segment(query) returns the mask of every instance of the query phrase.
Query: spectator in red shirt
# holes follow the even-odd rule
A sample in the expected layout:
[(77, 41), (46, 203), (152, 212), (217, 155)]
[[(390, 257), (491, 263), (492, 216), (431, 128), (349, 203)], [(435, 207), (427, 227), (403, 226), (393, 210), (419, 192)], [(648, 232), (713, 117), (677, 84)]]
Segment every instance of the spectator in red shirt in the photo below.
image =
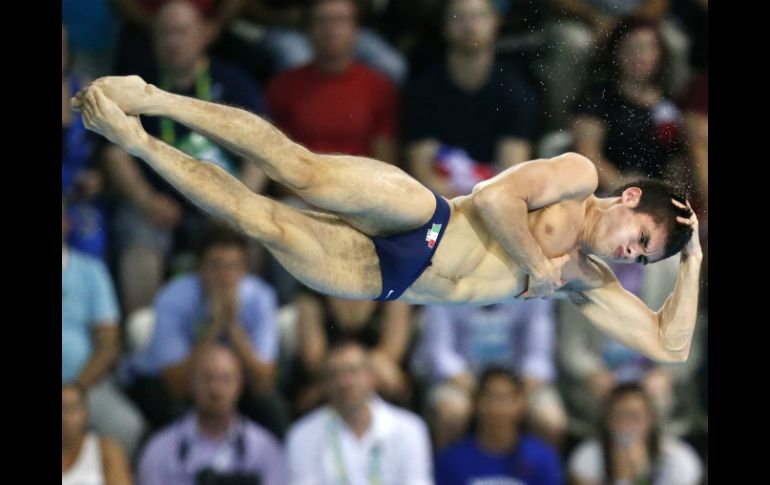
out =
[[(314, 49), (314, 58), (308, 64), (282, 72), (269, 83), (267, 91), (268, 110), (276, 125), (291, 137), (311, 150), (320, 153), (336, 153), (370, 157), (390, 163), (396, 163), (398, 150), (396, 141), (398, 110), (398, 95), (395, 87), (389, 79), (356, 59), (356, 43), (359, 30), (357, 4), (352, 0), (316, 0), (310, 6), (307, 13), (308, 36)], [(293, 301), (299, 288), (299, 283), (269, 256), (267, 260), (269, 278), (275, 285), (281, 302)], [(277, 196), (286, 195), (286, 191), (279, 188)], [(297, 199), (297, 204), (305, 204)]]
[(278, 75), (269, 85), (267, 94), (269, 110), (276, 124), (291, 137), (316, 152), (367, 156), (395, 164), (397, 151), (396, 139), (398, 100), (396, 89), (387, 78), (356, 60), (355, 49), (358, 26), (356, 4), (351, 0), (321, 0), (313, 3), (308, 13), (308, 33), (316, 55), (310, 63)]

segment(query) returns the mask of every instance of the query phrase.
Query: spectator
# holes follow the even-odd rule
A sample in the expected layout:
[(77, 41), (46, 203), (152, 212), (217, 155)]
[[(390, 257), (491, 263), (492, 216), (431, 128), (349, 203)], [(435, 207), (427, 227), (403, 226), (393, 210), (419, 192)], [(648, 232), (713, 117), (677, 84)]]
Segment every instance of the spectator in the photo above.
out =
[(359, 344), (352, 342), (343, 342), (329, 350), (325, 365), (328, 405), (315, 411), (296, 422), (289, 431), (287, 442), (287, 458), (291, 474), (290, 484), (295, 485), (350, 483), (378, 483), (384, 485), (413, 485), (432, 484), (429, 438), (426, 427), (419, 417), (407, 411), (388, 404), (377, 397), (374, 391), (374, 376), (364, 348)]
[(82, 389), (76, 385), (62, 385), (62, 485), (93, 485), (97, 484), (114, 485), (131, 485), (132, 479), (128, 459), (120, 445), (113, 440), (86, 429), (88, 419), (86, 405)]
[[(530, 424), (536, 432), (554, 444), (559, 444), (567, 423), (566, 413), (553, 383), (556, 375), (554, 334), (555, 330), (555, 319), (552, 302), (536, 300), (528, 301), (512, 300), (501, 304), (480, 307), (468, 305), (454, 306), (427, 306), (424, 313), (421, 340), (414, 355), (413, 363), (418, 373), (426, 374), (432, 390), (428, 392), (429, 399), (440, 407), (455, 410), (459, 406), (445, 405), (432, 393), (439, 392), (453, 401), (457, 399), (451, 392), (437, 391), (449, 383), (471, 398), (476, 387), (478, 377), (485, 368), (491, 365), (505, 366), (523, 377), (525, 395), (529, 403)], [(431, 426), (451, 441), (460, 438), (465, 430), (446, 422), (468, 421), (471, 416), (469, 408), (465, 417), (451, 413), (447, 415), (430, 411), (436, 419)], [(447, 436), (446, 428), (455, 428), (460, 434)], [(439, 449), (449, 443), (438, 442), (434, 445)]]
[(99, 196), (102, 191), (103, 177), (96, 163), (98, 140), (92, 132), (86, 130), (83, 124), (81, 114), (71, 109), (70, 98), (76, 94), (84, 84), (79, 76), (71, 73), (69, 67), (71, 62), (68, 46), (68, 34), (62, 23), (62, 192), (69, 202), (68, 209), (71, 228), (68, 238), (68, 244), (78, 250), (101, 259), (105, 256), (107, 241), (105, 226), (105, 215)]
[[(303, 32), (307, 3), (311, 11), (326, 0), (246, 0), (243, 9), (243, 17), (263, 27), (265, 32), (256, 43), (252, 43), (262, 58), (267, 58), (274, 72), (278, 73), (282, 71), (296, 68), (312, 60), (313, 54), (313, 43)], [(407, 62), (401, 54), (375, 31), (369, 28), (360, 28), (353, 40), (354, 56), (362, 62), (386, 76), (395, 84), (399, 84), (405, 79), (407, 72)], [(359, 24), (377, 2), (370, 0), (356, 1), (356, 20)]]
[(701, 483), (702, 465), (694, 450), (687, 443), (660, 433), (658, 429), (654, 407), (650, 398), (638, 384), (625, 384), (614, 388), (606, 400), (599, 437), (581, 442), (569, 458), (569, 474), (576, 485), (597, 485), (605, 483), (621, 484), (626, 483), (657, 483), (671, 485), (695, 485)]
[(150, 343), (145, 351), (133, 358), (131, 366), (141, 377), (133, 384), (133, 393), (155, 426), (166, 424), (184, 410), (186, 398), (192, 394), (190, 373), (198, 356), (210, 343), (225, 342), (234, 352), (244, 372), (245, 389), (240, 402), (242, 411), (258, 422), (262, 423), (280, 437), (287, 423), (281, 401), (274, 389), (278, 340), (276, 297), (273, 289), (261, 279), (246, 273), (245, 251), (246, 243), (242, 236), (215, 225), (206, 235), (200, 250), (199, 266), (197, 272), (176, 278), (161, 289), (155, 301), (155, 323)]
[(323, 399), (323, 379), (320, 371), (327, 357), (328, 349), (341, 340), (355, 340), (365, 347), (375, 376), (377, 393), (388, 400), (402, 405), (406, 404), (409, 396), (408, 378), (403, 364), (412, 333), (411, 323), (412, 307), (403, 302), (352, 301), (315, 294), (305, 290), (295, 301), (298, 312), (298, 353), (294, 362), (290, 393), (294, 396), (296, 414), (303, 414), (318, 405)]
[(667, 96), (662, 80), (667, 70), (667, 54), (656, 23), (646, 21), (628, 19), (619, 21), (609, 40), (607, 49), (601, 61), (603, 78), (589, 87), (578, 101), (573, 129), (576, 151), (593, 160), (598, 169), (601, 190), (607, 191), (640, 176), (661, 179), (675, 166), (674, 160), (682, 155), (681, 113), (676, 105)]
[[(116, 210), (114, 223), (118, 241), (121, 300), (127, 313), (149, 305), (162, 282), (167, 268), (166, 259), (180, 253), (190, 255), (194, 244), (199, 240), (207, 219), (202, 213), (144, 163), (140, 163), (119, 147), (110, 144), (105, 153), (108, 171), (121, 198)], [(259, 91), (249, 78), (239, 70), (207, 55), (206, 50), (210, 36), (206, 32), (206, 23), (194, 4), (179, 0), (163, 3), (153, 18), (154, 66), (145, 72), (134, 72), (142, 75), (144, 79), (177, 94), (238, 106), (257, 113), (263, 110)], [(242, 159), (235, 159), (222, 148), (204, 137), (169, 119), (147, 118), (143, 124), (148, 132), (193, 157), (215, 163), (235, 175), (251, 189), (260, 193), (267, 180), (263, 172), (254, 164)], [(190, 268), (177, 260), (183, 271)], [(146, 51), (145, 58), (152, 59), (151, 51)]]
[(534, 93), (514, 66), (495, 57), (495, 42), (500, 21), (491, 0), (449, 0), (443, 18), (444, 34), (449, 48), (444, 59), (423, 70), (418, 77), (408, 82), (405, 99), (405, 124), (406, 158), (410, 172), (425, 185), (449, 198), (469, 192), (476, 183), (506, 168), (530, 158), (536, 123), (536, 102)]
[(522, 381), (514, 374), (500, 368), (490, 368), (483, 373), (480, 379), (475, 404), (476, 427), (473, 435), (439, 453), (435, 463), (437, 485), (463, 485), (471, 483), (524, 483), (528, 485), (563, 484), (564, 480), (559, 456), (555, 449), (534, 437), (521, 433), (519, 429), (527, 406)]
[(71, 70), (86, 79), (90, 80), (111, 74), (114, 63), (116, 42), (119, 29), (119, 20), (113, 10), (113, 2), (109, 0), (62, 0), (62, 21), (71, 35), (68, 48), (72, 50)]
[(383, 76), (355, 59), (355, 41), (358, 30), (356, 5), (353, 0), (326, 0), (312, 3), (308, 15), (308, 29), (315, 56), (312, 62), (278, 75), (268, 86), (268, 101), (271, 115), (277, 126), (298, 142), (317, 152), (367, 156), (391, 163), (396, 163), (396, 143), (398, 99), (395, 86)]
[(217, 344), (211, 344), (200, 350), (192, 366), (191, 381), (194, 409), (179, 420), (156, 433), (144, 448), (138, 468), (138, 485), (245, 484), (282, 485), (286, 483), (285, 463), (280, 445), (270, 433), (237, 412), (237, 401), (242, 388), (243, 378), (238, 357), (229, 349)]
[(68, 247), (66, 243), (68, 225), (66, 206), (62, 201), (62, 384), (73, 385), (83, 390), (89, 413), (90, 424), (97, 432), (117, 438), (128, 454), (132, 454), (144, 431), (144, 419), (118, 386), (112, 372), (112, 368), (119, 358), (120, 351), (118, 321), (119, 315), (114, 288), (105, 264), (100, 260)]
[[(111, 4), (122, 21), (117, 46), (115, 73), (119, 75), (134, 74), (145, 69), (149, 58), (146, 54), (151, 51), (153, 31), (159, 11), (168, 3), (176, 0), (113, 0)], [(245, 0), (182, 0), (191, 4), (202, 16), (202, 30), (198, 34), (202, 41), (204, 36), (207, 42), (213, 42), (241, 10)]]
[(545, 54), (544, 62), (539, 63), (541, 78), (546, 87), (548, 108), (553, 128), (561, 128), (568, 120), (572, 105), (592, 76), (591, 60), (594, 55), (606, 48), (605, 44), (612, 31), (617, 28), (622, 18), (637, 18), (659, 24), (662, 39), (671, 55), (670, 72), (666, 87), (677, 94), (684, 86), (689, 76), (688, 59), (691, 41), (670, 7), (672, 0), (549, 0), (546, 3), (551, 17), (544, 26), (550, 47)]

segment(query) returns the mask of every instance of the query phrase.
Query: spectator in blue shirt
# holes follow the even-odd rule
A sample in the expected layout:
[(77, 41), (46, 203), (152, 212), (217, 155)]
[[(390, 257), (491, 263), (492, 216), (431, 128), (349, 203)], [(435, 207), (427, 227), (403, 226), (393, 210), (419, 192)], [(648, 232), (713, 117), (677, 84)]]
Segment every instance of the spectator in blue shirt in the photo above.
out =
[(112, 281), (105, 265), (101, 260), (71, 248), (66, 243), (69, 230), (68, 212), (63, 198), (62, 203), (62, 318), (61, 322), (62, 358), (62, 385), (69, 384), (77, 386), (85, 394), (91, 425), (97, 432), (115, 437), (129, 454), (133, 452), (144, 430), (144, 419), (125, 396), (114, 380), (111, 370), (118, 359), (120, 351), (118, 322), (119, 310)]
[(282, 434), (285, 424), (284, 412), (274, 391), (275, 363), (278, 351), (277, 300), (274, 289), (258, 277), (249, 275), (246, 270), (246, 241), (240, 235), (220, 226), (212, 226), (205, 236), (200, 252), (197, 272), (178, 277), (161, 289), (155, 301), (155, 323), (150, 342), (146, 350), (134, 358), (132, 365), (134, 372), (144, 377), (135, 383), (136, 399), (141, 402), (154, 425), (165, 424), (178, 415), (190, 393), (190, 375), (192, 363), (203, 348), (217, 342), (227, 345), (234, 351), (244, 370), (246, 387), (241, 403), (243, 412), (259, 422), (263, 422), (278, 435)]
[(435, 458), (436, 485), (464, 485), (472, 483), (493, 483), (503, 485), (553, 485), (565, 483), (560, 458), (554, 448), (536, 438), (520, 432), (520, 427), (526, 408), (522, 382), (518, 376), (502, 368), (488, 368), (480, 379), (475, 405), (476, 426), (473, 435), (446, 449)]

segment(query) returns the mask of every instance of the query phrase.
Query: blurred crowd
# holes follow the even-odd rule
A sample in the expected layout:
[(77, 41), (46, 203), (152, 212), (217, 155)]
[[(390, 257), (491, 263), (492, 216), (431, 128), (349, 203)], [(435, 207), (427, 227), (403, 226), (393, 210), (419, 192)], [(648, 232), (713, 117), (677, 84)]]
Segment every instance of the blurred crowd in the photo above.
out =
[[(707, 483), (708, 149), (707, 0), (62, 0), (62, 484), (258, 484), (503, 485), (536, 484), (691, 485)], [(521, 162), (575, 150), (597, 164), (601, 195), (640, 177), (663, 179), (685, 191), (699, 218), (704, 255), (699, 319), (688, 362), (659, 365), (600, 332), (568, 302), (515, 300), (487, 306), (410, 305), (403, 302), (349, 301), (321, 295), (295, 281), (262, 246), (208, 218), (140, 160), (85, 129), (78, 113), (69, 109), (69, 97), (99, 76), (136, 74), (167, 91), (244, 108), (273, 122), (289, 137), (316, 152), (367, 156), (401, 167), (431, 189), (449, 198), (469, 193), (475, 184)], [(288, 189), (270, 180), (258, 166), (168, 119), (141, 118), (148, 133), (201, 160), (220, 165), (254, 191), (299, 207), (309, 207)], [(661, 307), (674, 285), (679, 257), (651, 265), (612, 265), (621, 283), (653, 309)]]

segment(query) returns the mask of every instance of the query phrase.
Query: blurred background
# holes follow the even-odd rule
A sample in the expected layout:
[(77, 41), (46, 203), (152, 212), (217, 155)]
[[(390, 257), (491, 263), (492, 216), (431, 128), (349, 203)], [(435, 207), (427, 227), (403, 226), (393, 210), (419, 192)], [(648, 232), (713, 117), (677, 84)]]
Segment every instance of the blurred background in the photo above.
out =
[[(62, 483), (217, 484), (678, 484), (704, 484), (708, 475), (708, 129), (707, 0), (62, 0)], [(298, 283), (261, 247), (204, 216), (142, 162), (84, 128), (78, 113), (69, 110), (68, 98), (97, 76), (130, 74), (175, 93), (244, 108), (270, 120), (291, 138), (317, 152), (365, 155), (400, 167), (447, 198), (469, 193), (475, 184), (519, 162), (575, 150), (594, 161), (600, 174), (600, 195), (640, 176), (666, 180), (686, 192), (699, 218), (704, 255), (699, 320), (688, 362), (661, 366), (599, 332), (568, 303), (535, 300), (506, 302), (489, 306), (415, 306), (400, 302), (348, 301), (320, 295)], [(195, 157), (219, 164), (255, 191), (299, 207), (305, 206), (291, 191), (269, 180), (259, 168), (168, 119), (141, 118), (146, 131)], [(679, 256), (653, 265), (612, 265), (623, 286), (657, 310), (674, 287)]]

